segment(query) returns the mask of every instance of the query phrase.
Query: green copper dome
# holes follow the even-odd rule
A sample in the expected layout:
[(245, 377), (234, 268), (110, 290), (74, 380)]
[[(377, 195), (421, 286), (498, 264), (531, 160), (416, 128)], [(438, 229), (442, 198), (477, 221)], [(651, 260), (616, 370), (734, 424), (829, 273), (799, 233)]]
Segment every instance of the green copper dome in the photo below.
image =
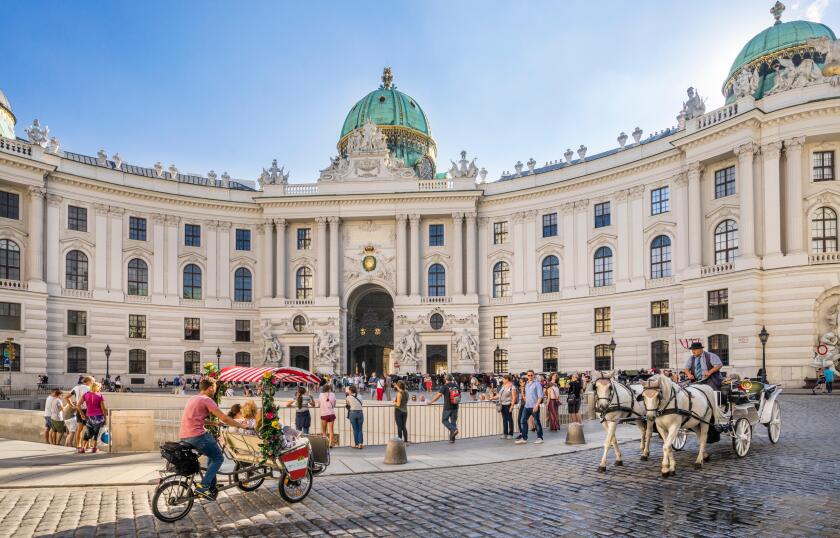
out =
[(15, 129), (16, 119), (14, 115), (9, 101), (4, 92), (0, 89), (0, 137), (15, 139), (14, 127)]

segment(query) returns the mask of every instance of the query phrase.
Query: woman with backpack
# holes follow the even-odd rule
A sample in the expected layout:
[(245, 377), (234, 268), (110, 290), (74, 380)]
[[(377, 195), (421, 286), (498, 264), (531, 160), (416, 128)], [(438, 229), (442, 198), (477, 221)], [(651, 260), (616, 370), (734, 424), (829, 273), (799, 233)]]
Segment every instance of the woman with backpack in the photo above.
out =
[(353, 443), (350, 448), (364, 449), (363, 440), (363, 435), (362, 426), (364, 421), (363, 404), (358, 396), (356, 387), (351, 385), (345, 389), (346, 398), (345, 403), (348, 419), (350, 421), (353, 433)]
[(458, 412), (461, 396), (459, 385), (456, 383), (452, 374), (446, 374), (445, 379), (446, 383), (439, 390), (432, 399), (428, 400), (426, 404), (432, 404), (442, 397), (444, 398), (443, 403), (442, 422), (444, 426), (449, 432), (449, 439), (450, 443), (454, 443), (459, 431), (457, 427)]

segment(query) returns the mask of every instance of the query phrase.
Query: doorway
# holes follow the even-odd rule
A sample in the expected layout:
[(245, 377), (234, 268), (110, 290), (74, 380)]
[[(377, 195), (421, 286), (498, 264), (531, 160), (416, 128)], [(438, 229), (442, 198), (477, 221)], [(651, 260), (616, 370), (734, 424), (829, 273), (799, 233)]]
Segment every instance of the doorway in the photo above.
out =
[(290, 366), (300, 368), (307, 370), (310, 370), (310, 346), (290, 346), (289, 350), (290, 356)]
[(347, 333), (347, 354), (348, 360), (347, 373), (369, 375), (374, 372), (384, 374), (390, 374), (390, 353), (393, 348), (393, 301), (389, 293), (382, 287), (374, 284), (370, 284), (361, 287), (353, 292), (348, 300)]
[(427, 373), (435, 375), (440, 375), (446, 373), (448, 364), (448, 346), (444, 344), (444, 345), (426, 345)]

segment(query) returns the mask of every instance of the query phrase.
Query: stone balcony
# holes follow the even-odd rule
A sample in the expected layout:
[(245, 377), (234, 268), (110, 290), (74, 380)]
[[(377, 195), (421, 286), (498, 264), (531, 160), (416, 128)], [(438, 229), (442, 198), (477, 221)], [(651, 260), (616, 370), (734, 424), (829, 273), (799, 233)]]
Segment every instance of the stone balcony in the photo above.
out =
[(421, 296), (421, 304), (446, 304), (452, 302), (452, 297), (446, 296)]
[(30, 143), (0, 137), (0, 151), (29, 157), (32, 153), (32, 147)]
[(28, 283), (23, 281), (18, 280), (6, 279), (0, 279), (0, 288), (5, 289), (15, 289), (24, 291), (28, 289)]
[(61, 290), (61, 295), (65, 297), (82, 298), (92, 298), (94, 293), (90, 290), (83, 290), (63, 288)]
[(589, 296), (599, 296), (608, 295), (614, 293), (616, 289), (614, 284), (602, 286), (594, 287), (590, 287), (589, 292)]
[(647, 289), (663, 287), (668, 286), (674, 284), (675, 280), (673, 276), (669, 276), (667, 277), (658, 278), (652, 279), (646, 279), (645, 283)]
[(729, 262), (727, 263), (723, 263), (710, 266), (705, 266), (701, 267), (701, 277), (711, 276), (721, 274), (728, 273), (733, 271), (735, 266), (733, 262)]
[(284, 302), (285, 306), (309, 306), (314, 304), (314, 299), (285, 299)]
[(562, 292), (558, 292), (542, 293), (538, 293), (537, 297), (538, 301), (547, 301), (558, 300), (562, 298)]
[(418, 191), (429, 191), (452, 190), (455, 185), (454, 181), (447, 179), (435, 179), (431, 180), (417, 180)]
[(256, 303), (252, 301), (235, 301), (231, 303), (232, 308), (242, 310), (248, 309), (252, 309), (256, 308)]
[(180, 306), (203, 307), (205, 303), (203, 299), (189, 299), (181, 297), (179, 301)]
[(135, 304), (151, 304), (152, 300), (151, 296), (147, 295), (131, 295), (127, 294), (125, 297), (125, 302)]
[(808, 256), (809, 265), (836, 263), (840, 262), (840, 252), (826, 252), (822, 253), (815, 253)]
[(489, 298), (489, 305), (497, 305), (512, 304), (512, 296), (505, 296), (503, 297), (493, 297)]

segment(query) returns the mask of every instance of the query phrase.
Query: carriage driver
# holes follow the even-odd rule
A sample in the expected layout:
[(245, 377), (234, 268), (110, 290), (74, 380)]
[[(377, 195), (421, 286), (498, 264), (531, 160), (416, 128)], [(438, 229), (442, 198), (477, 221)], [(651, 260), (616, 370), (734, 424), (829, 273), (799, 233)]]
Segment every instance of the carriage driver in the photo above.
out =
[(690, 346), (690, 355), (687, 359), (684, 365), (684, 371), (686, 375), (692, 382), (708, 384), (716, 391), (720, 391), (722, 380), (722, 375), (719, 370), (723, 367), (721, 359), (716, 354), (705, 351), (701, 342), (693, 342)]

